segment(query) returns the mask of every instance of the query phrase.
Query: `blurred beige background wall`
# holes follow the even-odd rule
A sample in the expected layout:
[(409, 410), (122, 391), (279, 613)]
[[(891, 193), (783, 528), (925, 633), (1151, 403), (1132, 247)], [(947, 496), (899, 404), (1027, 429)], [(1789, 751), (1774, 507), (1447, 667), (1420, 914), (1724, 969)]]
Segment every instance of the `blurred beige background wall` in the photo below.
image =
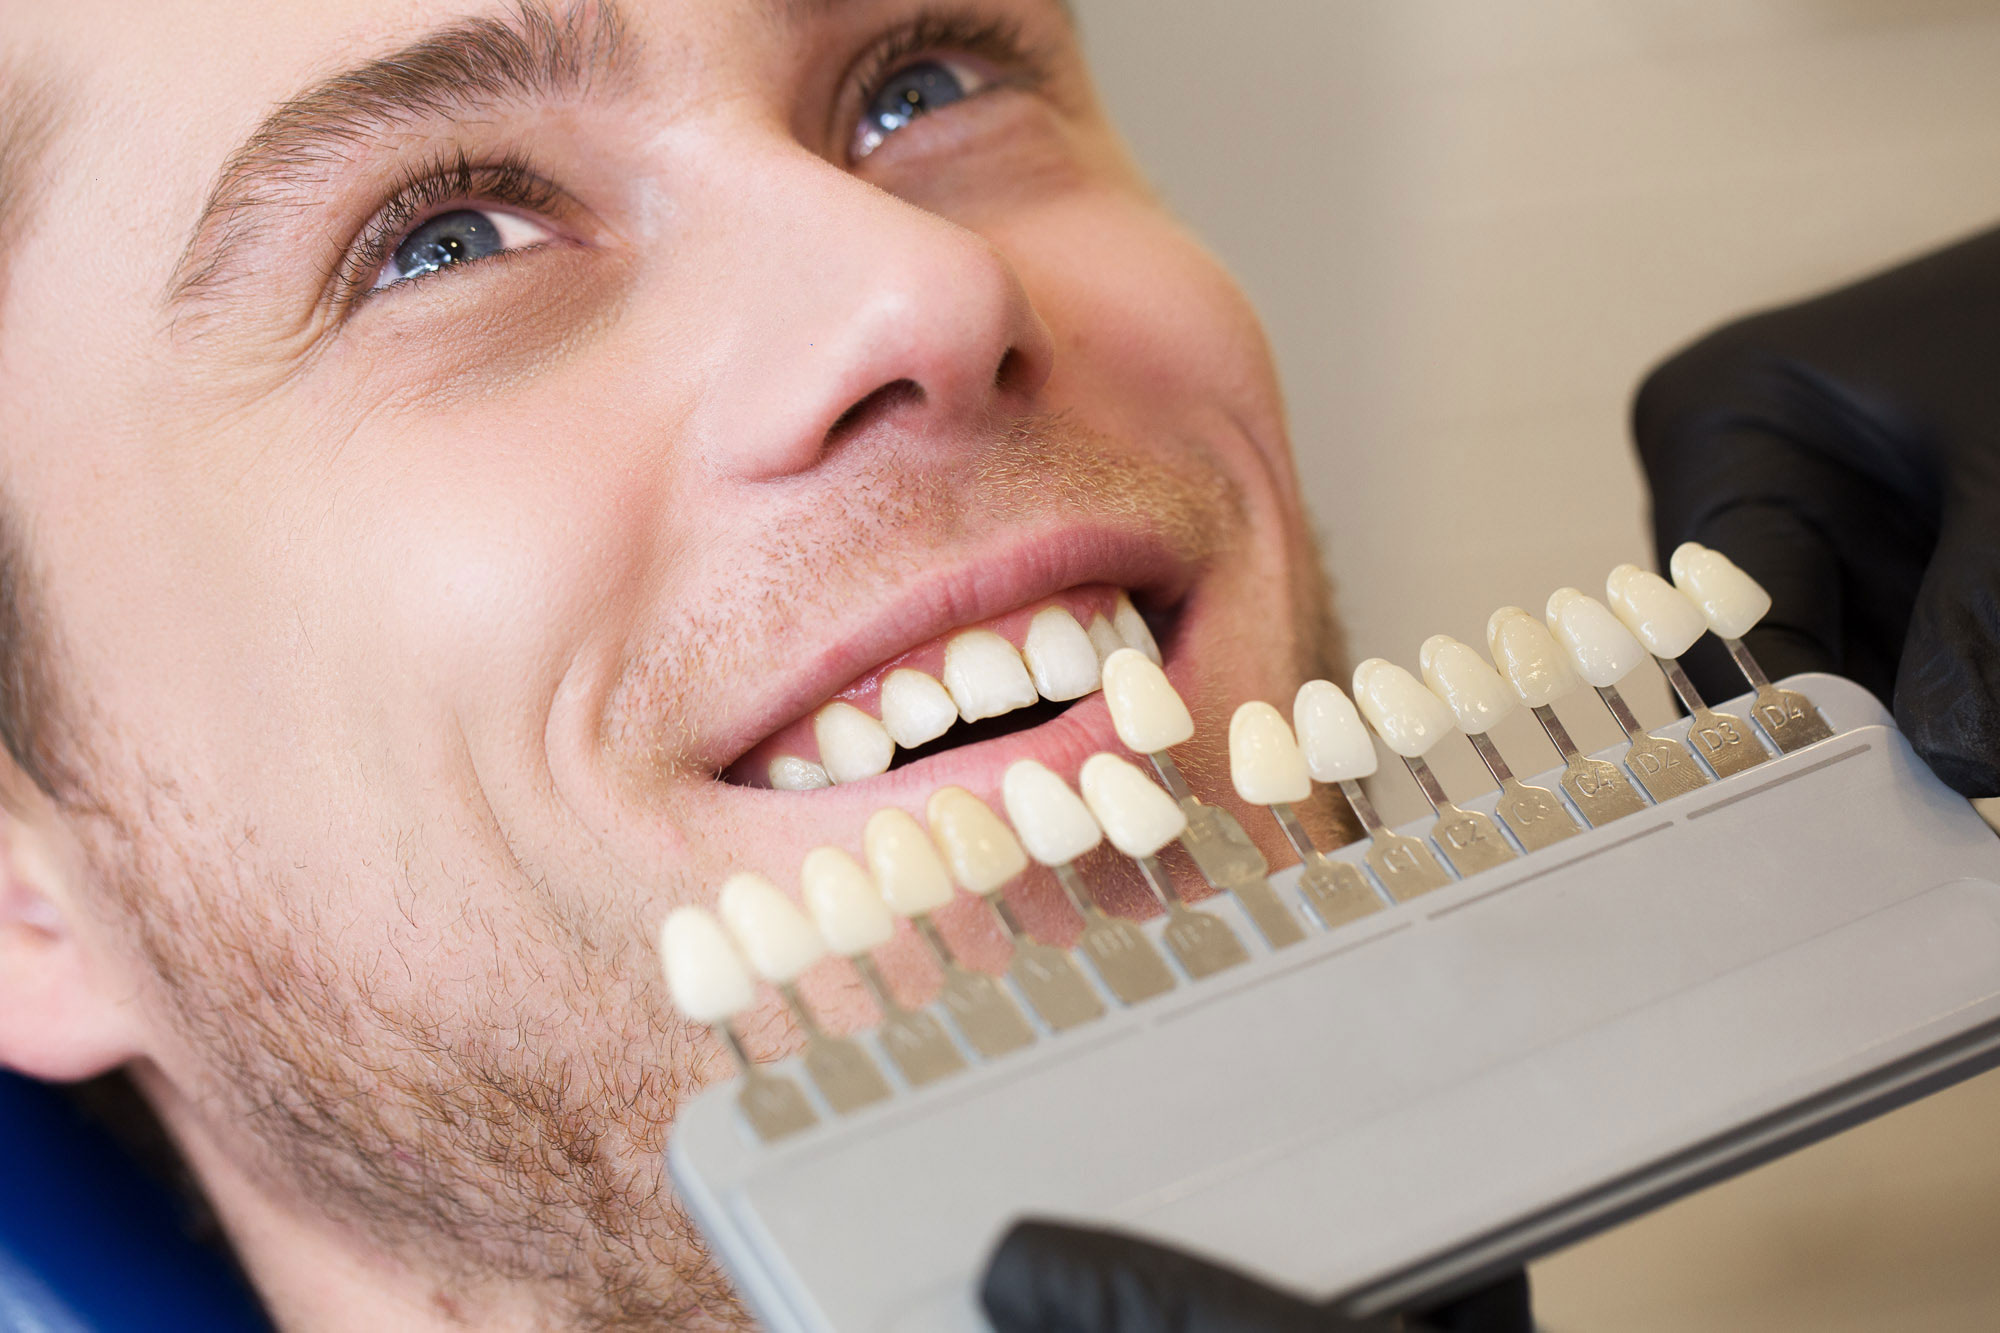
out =
[[(1595, 585), (1612, 564), (1649, 555), (1643, 499), (1624, 424), (1631, 389), (1659, 356), (1730, 314), (1806, 293), (2000, 220), (2000, 2), (1948, 0), (1076, 0), (1105, 95), (1158, 188), (1236, 271), (1263, 313), (1287, 382), (1300, 465), (1357, 652), (1413, 663), (1418, 642), (1440, 630), (1478, 643), (1487, 613), (1506, 602), (1537, 608), (1558, 584)], [(1536, 1270), (1542, 1317), (1553, 1331), (2000, 1328), (2000, 1080), (1985, 1078), (1548, 1260)], [(1600, 708), (1563, 708), (1582, 740), (1615, 737)], [(1541, 755), (1533, 723), (1514, 718), (1502, 748)], [(1413, 791), (1383, 792), (1394, 810), (1414, 814)], [(1477, 780), (1468, 753), (1446, 782)], [(1668, 716), (1663, 689), (1647, 697), (1654, 720)]]

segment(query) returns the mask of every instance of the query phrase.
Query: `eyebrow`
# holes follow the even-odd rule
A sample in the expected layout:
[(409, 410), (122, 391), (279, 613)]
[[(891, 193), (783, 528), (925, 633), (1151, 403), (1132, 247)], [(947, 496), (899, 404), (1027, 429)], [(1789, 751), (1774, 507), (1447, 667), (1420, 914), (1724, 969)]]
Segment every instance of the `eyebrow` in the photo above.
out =
[(287, 190), (345, 160), (368, 142), (426, 121), (467, 117), (506, 103), (551, 100), (589, 90), (598, 80), (613, 80), (625, 70), (633, 46), (616, 0), (586, 0), (557, 11), (542, 0), (524, 0), (506, 14), (468, 19), (435, 30), (396, 51), (334, 74), (281, 103), (224, 162), (169, 283), (168, 305), (177, 305), (220, 286), (235, 254), (251, 243), (275, 206), (288, 200)]
[(58, 85), (45, 60), (30, 62), (10, 57), (0, 61), (0, 310), (4, 310), (8, 276), (19, 243), (29, 230), (49, 189), (49, 162), (54, 145), (68, 120), (69, 88)]

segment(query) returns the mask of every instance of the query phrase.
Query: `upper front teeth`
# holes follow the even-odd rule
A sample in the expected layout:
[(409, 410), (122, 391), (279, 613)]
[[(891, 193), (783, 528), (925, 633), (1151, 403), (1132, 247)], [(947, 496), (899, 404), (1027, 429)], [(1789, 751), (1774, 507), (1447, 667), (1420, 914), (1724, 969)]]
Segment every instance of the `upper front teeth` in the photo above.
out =
[(946, 647), (943, 680), (963, 719), (970, 722), (997, 716), (1036, 702), (1037, 691), (1018, 650), (1002, 636), (987, 630), (971, 630), (955, 636)]
[(1163, 664), (1162, 655), (1150, 630), (1126, 594), (1119, 593), (1114, 612), (1113, 626), (1126, 645), (1136, 649), (1152, 660), (1155, 665)]
[(836, 783), (854, 782), (887, 771), (893, 758), (895, 745), (883, 724), (851, 704), (837, 700), (821, 708), (814, 718), (814, 730), (821, 754), (821, 762), (831, 780)]
[(881, 686), (880, 701), (883, 726), (897, 746), (914, 748), (940, 736), (958, 719), (958, 707), (942, 684), (924, 672), (904, 667), (890, 673)]
[(1122, 648), (1129, 646), (1112, 625), (1102, 614), (1093, 615), (1087, 630), (1087, 635), (1096, 653), (1100, 664), (1112, 654)]
[(825, 704), (813, 717), (813, 732), (820, 751), (818, 763), (793, 754), (770, 759), (766, 775), (772, 788), (804, 790), (867, 779), (888, 770), (897, 747), (912, 750), (944, 735), (955, 721), (974, 722), (1008, 713), (1041, 700), (1068, 701), (1100, 689), (1103, 660), (1128, 647), (1157, 664), (1161, 651), (1127, 595), (1119, 594), (1111, 619), (1095, 613), (1087, 630), (1066, 607), (1051, 605), (1034, 614), (1020, 649), (992, 630), (970, 628), (946, 643), (941, 680), (916, 668), (895, 668), (882, 680), (879, 693), (880, 720), (844, 699)]
[(1052, 605), (1038, 613), (1031, 622), (1022, 652), (1040, 697), (1057, 701), (1079, 698), (1098, 688), (1100, 676), (1098, 655), (1086, 631), (1067, 610)]

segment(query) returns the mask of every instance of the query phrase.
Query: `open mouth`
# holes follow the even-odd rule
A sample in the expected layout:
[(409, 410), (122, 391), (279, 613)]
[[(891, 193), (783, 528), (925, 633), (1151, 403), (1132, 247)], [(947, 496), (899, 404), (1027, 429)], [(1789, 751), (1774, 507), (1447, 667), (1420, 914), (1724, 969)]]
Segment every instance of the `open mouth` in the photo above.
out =
[(1078, 586), (1004, 614), (948, 631), (874, 666), (806, 713), (759, 741), (723, 771), (722, 780), (739, 785), (801, 792), (861, 782), (947, 752), (1049, 724), (1099, 689), (1101, 661), (1119, 648), (1133, 647), (1160, 661), (1155, 629), (1165, 631), (1170, 609), (1142, 615), (1125, 590), (1106, 584)]

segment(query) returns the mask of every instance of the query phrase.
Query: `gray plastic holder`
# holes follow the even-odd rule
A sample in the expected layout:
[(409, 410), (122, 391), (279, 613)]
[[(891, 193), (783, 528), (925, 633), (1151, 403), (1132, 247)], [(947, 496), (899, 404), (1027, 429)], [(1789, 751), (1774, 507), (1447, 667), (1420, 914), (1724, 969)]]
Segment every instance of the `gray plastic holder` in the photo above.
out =
[[(887, 1102), (768, 1146), (751, 1136), (734, 1105), (735, 1084), (712, 1086), (683, 1109), (668, 1149), (681, 1199), (755, 1315), (779, 1333), (969, 1333), (986, 1329), (975, 1288), (991, 1249), (1013, 1220), (1030, 1214), (1135, 1231), (1363, 1314), (1449, 1292), (2000, 1062), (2000, 837), (1921, 764), (1875, 699), (1844, 679), (1807, 675), (1784, 683), (1817, 702), (1834, 738), (1272, 954), (1229, 901), (1207, 900), (1254, 950), (1251, 962), (917, 1091), (901, 1089)], [(1272, 879), (1297, 911), (1294, 869)], [(1748, 697), (1717, 706), (1747, 716)]]

